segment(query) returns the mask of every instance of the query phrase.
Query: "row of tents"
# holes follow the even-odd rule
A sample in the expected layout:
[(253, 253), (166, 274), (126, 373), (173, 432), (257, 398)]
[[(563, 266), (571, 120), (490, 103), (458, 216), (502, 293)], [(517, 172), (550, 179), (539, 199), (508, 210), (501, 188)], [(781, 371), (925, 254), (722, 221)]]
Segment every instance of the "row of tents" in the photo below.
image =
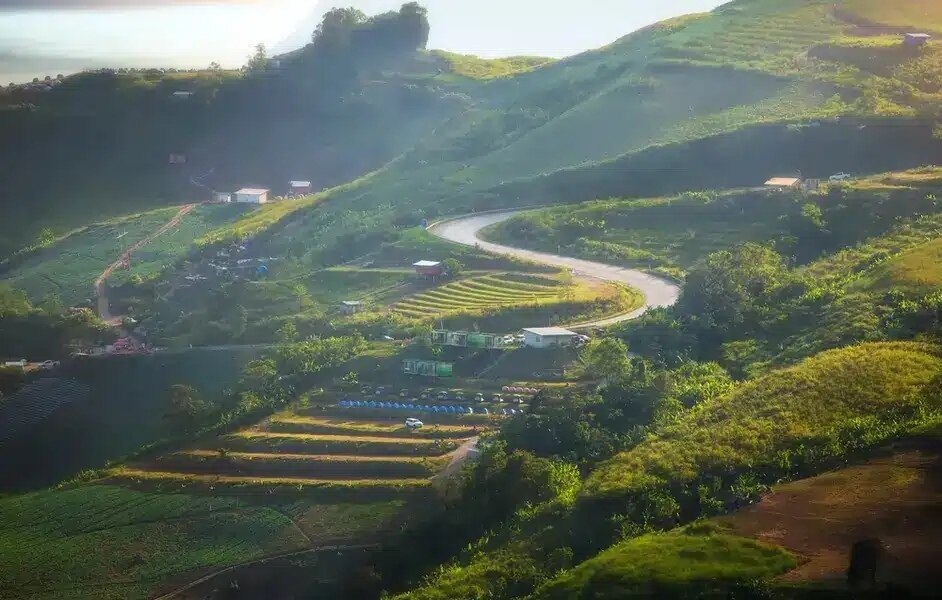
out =
[[(486, 408), (479, 408), (476, 410), (470, 407), (464, 406), (440, 406), (405, 404), (393, 402), (363, 401), (352, 400), (342, 400), (337, 405), (342, 408), (374, 408), (396, 410), (406, 410), (425, 413), (454, 414), (465, 414), (469, 415), (476, 414), (490, 415), (492, 413)], [(495, 412), (494, 414), (511, 415), (515, 415), (522, 411), (515, 409), (501, 409), (499, 413)]]

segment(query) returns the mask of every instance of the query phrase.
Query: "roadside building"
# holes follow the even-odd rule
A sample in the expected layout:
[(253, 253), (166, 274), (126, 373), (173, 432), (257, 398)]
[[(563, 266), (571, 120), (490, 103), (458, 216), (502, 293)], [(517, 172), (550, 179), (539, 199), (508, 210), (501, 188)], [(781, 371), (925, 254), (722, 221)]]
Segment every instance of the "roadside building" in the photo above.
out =
[(345, 315), (353, 315), (359, 313), (362, 309), (362, 302), (358, 301), (343, 301), (340, 307), (341, 313)]
[(767, 188), (780, 190), (793, 189), (801, 189), (802, 185), (802, 179), (799, 177), (773, 177), (764, 184)]
[(269, 190), (265, 189), (247, 188), (243, 188), (235, 193), (235, 203), (266, 204), (268, 201)]
[(217, 203), (232, 203), (232, 195), (227, 192), (213, 192), (213, 201)]
[(414, 267), (418, 276), (425, 278), (436, 279), (443, 276), (445, 272), (445, 268), (442, 262), (438, 261), (421, 260), (413, 264)]
[(312, 183), (309, 181), (290, 181), (290, 195), (309, 195), (312, 191)]
[(557, 327), (549, 327), (547, 328), (534, 328), (524, 329), (524, 345), (528, 347), (535, 348), (569, 347), (574, 346), (579, 335), (572, 331)]
[(931, 39), (931, 35), (926, 33), (906, 33), (904, 39), (906, 46), (915, 47), (925, 46)]
[(189, 100), (194, 96), (193, 92), (185, 91), (175, 91), (172, 95), (173, 98), (177, 100)]

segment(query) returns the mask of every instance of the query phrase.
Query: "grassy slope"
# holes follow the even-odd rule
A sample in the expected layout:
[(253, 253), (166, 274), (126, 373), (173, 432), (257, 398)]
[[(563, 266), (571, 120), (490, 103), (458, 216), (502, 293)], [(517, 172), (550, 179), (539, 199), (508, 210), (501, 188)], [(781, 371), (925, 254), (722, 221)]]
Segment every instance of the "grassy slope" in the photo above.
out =
[[(638, 446), (601, 465), (586, 480), (579, 502), (594, 519), (607, 519), (623, 511), (665, 502), (664, 496), (713, 478), (750, 474), (767, 483), (813, 471), (860, 448), (866, 449), (938, 422), (942, 409), (939, 396), (926, 389), (942, 369), (942, 352), (938, 347), (915, 343), (865, 345), (824, 353), (799, 365), (741, 385), (727, 396), (697, 407), (675, 423), (651, 435)], [(545, 590), (549, 597), (618, 598), (650, 579), (659, 580), (664, 589), (726, 574), (733, 582), (773, 576), (795, 564), (787, 553), (719, 532), (708, 532), (705, 538), (688, 538), (677, 532), (663, 536), (645, 536), (619, 546), (563, 576)], [(503, 543), (496, 536), (468, 561), (449, 565), (404, 599), (478, 598), (516, 584), (528, 595), (530, 587), (552, 574), (544, 549), (524, 534), (530, 527), (544, 528), (538, 516), (530, 526), (524, 521)]]
[(486, 59), (471, 55), (465, 55), (444, 51), (432, 51), (432, 55), (442, 59), (451, 74), (478, 80), (487, 80), (507, 77), (530, 71), (553, 62), (550, 58), (530, 56), (519, 56), (491, 59)]
[(861, 288), (867, 291), (884, 292), (892, 290), (898, 290), (914, 295), (926, 295), (942, 287), (942, 237), (917, 246), (894, 257), (877, 266), (861, 281), (855, 284), (854, 288)]
[[(911, 343), (863, 345), (824, 353), (798, 365), (744, 384), (730, 395), (715, 402), (698, 407), (676, 424), (603, 465), (588, 478), (584, 494), (588, 497), (626, 494), (669, 481), (690, 481), (702, 474), (776, 465), (801, 443), (810, 444), (813, 440), (833, 444), (849, 428), (862, 428), (842, 443), (866, 445), (881, 441), (881, 437), (901, 434), (920, 419), (919, 410), (940, 411), (940, 398), (925, 395), (924, 389), (942, 368), (942, 359), (938, 347)], [(824, 454), (835, 452), (827, 445)]]
[(734, 535), (716, 527), (698, 525), (662, 534), (648, 534), (619, 544), (563, 574), (541, 588), (532, 598), (540, 600), (614, 599), (630, 596), (656, 596), (697, 587), (705, 595), (730, 583), (745, 583), (778, 575), (796, 566), (797, 560), (791, 553), (777, 546)]

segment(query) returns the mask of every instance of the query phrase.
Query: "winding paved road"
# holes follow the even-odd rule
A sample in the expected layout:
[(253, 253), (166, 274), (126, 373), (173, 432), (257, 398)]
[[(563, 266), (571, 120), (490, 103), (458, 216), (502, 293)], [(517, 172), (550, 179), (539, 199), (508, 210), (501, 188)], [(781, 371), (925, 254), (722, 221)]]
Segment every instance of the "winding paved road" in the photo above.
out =
[(639, 271), (575, 258), (501, 245), (483, 240), (478, 236), (482, 229), (507, 220), (526, 211), (521, 209), (460, 217), (435, 224), (429, 228), (430, 233), (446, 240), (465, 245), (478, 247), (488, 252), (571, 270), (575, 276), (625, 284), (641, 291), (645, 297), (645, 305), (636, 311), (578, 325), (574, 329), (585, 329), (603, 327), (638, 318), (651, 308), (671, 306), (677, 302), (680, 292), (678, 285), (665, 279)]

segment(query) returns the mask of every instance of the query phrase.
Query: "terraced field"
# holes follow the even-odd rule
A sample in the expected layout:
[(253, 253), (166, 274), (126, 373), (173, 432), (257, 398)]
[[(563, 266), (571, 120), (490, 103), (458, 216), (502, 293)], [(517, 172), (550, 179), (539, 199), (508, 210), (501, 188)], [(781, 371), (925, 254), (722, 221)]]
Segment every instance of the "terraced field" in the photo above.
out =
[(748, 16), (740, 15), (733, 9), (726, 11), (723, 19), (699, 20), (670, 38), (670, 44), (658, 53), (660, 62), (695, 63), (707, 65), (734, 66), (778, 73), (792, 72), (799, 66), (800, 58), (810, 46), (827, 40), (840, 33), (845, 25), (832, 16), (830, 6), (823, 3), (810, 3), (798, 8), (794, 2), (783, 2), (776, 0), (753, 10), (762, 13), (759, 27), (753, 11)]
[(556, 280), (542, 277), (507, 274), (489, 275), (461, 280), (411, 297), (394, 305), (394, 311), (405, 316), (422, 319), (442, 314), (475, 311), (485, 308), (502, 308), (525, 305), (558, 303), (568, 288)]
[(360, 496), (390, 498), (428, 490), (433, 477), (452, 462), (454, 452), (471, 440), (490, 423), (490, 418), (480, 414), (475, 420), (453, 415), (431, 416), (426, 428), (413, 433), (401, 423), (405, 417), (393, 411), (371, 410), (366, 414), (358, 414), (356, 410), (324, 406), (281, 413), (257, 426), (219, 437), (189, 449), (116, 469), (109, 475), (112, 481), (135, 485), (157, 486), (163, 490), (192, 487), (249, 493), (277, 488), (306, 494), (355, 492)]

